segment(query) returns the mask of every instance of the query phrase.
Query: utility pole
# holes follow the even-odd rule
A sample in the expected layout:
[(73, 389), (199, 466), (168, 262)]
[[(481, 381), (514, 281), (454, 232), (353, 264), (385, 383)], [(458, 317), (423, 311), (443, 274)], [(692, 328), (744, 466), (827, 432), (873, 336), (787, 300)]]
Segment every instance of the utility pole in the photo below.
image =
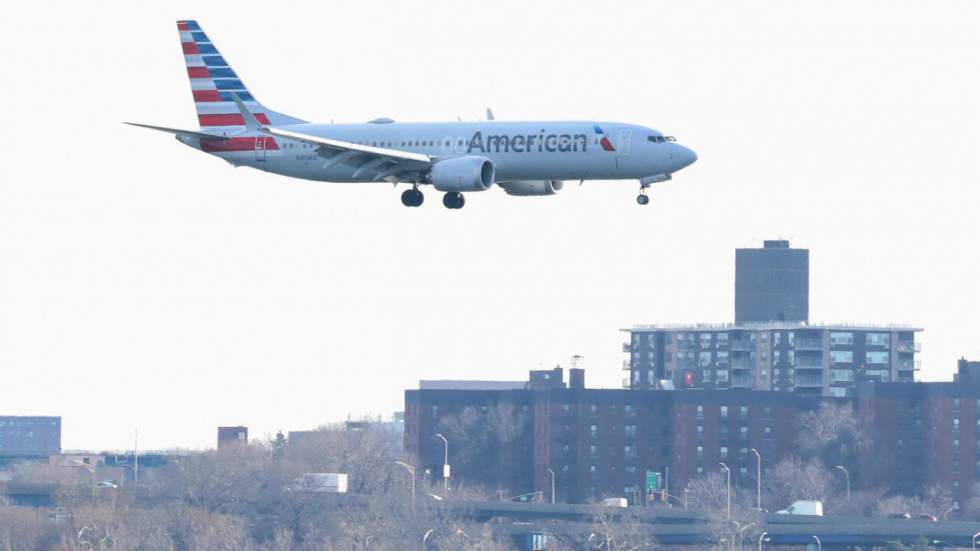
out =
[(754, 447), (750, 450), (756, 455), (757, 459), (757, 508), (760, 513), (762, 511), (761, 502), (761, 462), (762, 464), (761, 455)]

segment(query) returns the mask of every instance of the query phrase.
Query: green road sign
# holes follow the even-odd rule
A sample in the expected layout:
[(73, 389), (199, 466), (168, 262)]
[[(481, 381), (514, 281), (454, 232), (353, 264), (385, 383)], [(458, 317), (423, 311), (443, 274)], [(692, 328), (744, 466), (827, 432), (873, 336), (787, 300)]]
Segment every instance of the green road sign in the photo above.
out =
[(660, 480), (661, 474), (658, 472), (646, 471), (646, 487), (647, 491), (651, 491), (655, 490), (660, 489)]

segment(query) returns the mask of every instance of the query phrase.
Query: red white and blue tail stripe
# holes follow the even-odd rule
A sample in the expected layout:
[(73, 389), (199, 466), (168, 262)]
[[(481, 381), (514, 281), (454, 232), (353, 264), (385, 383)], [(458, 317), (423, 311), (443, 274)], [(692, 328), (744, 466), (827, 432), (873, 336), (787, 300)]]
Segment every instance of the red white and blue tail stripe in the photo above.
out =
[(183, 20), (177, 22), (183, 53), (200, 126), (202, 130), (219, 134), (228, 134), (241, 131), (245, 126), (245, 122), (232, 97), (233, 92), (241, 99), (259, 122), (263, 124), (284, 125), (301, 123), (305, 121), (268, 110), (258, 102), (223, 57), (195, 20)]

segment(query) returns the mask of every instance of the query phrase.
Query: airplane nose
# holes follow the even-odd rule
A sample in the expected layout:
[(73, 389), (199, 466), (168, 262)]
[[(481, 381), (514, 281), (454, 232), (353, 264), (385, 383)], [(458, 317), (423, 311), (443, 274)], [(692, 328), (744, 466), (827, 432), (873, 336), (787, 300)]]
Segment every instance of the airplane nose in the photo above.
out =
[(675, 149), (672, 156), (675, 166), (675, 171), (682, 169), (694, 163), (698, 158), (696, 153), (692, 150), (684, 146), (677, 144), (673, 144)]

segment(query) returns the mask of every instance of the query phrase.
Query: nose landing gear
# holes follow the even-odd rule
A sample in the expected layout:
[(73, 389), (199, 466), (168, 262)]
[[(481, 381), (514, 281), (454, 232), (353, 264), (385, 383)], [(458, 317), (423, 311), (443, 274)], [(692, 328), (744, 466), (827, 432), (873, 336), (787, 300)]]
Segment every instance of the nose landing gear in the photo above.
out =
[(451, 209), (460, 209), (464, 206), (465, 202), (464, 196), (458, 192), (447, 192), (443, 198), (443, 203), (446, 208)]
[(636, 200), (639, 205), (646, 205), (650, 202), (650, 198), (645, 194), (645, 190), (641, 190), (640, 194), (636, 197)]

